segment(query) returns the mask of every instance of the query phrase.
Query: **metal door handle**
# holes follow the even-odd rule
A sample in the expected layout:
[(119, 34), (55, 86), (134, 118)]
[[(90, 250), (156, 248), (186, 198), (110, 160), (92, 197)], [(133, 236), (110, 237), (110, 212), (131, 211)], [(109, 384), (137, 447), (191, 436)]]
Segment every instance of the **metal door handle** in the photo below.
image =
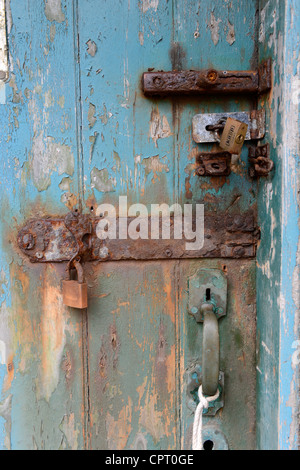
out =
[(206, 303), (202, 305), (201, 310), (204, 318), (203, 335), (202, 371), (202, 388), (204, 395), (213, 396), (216, 394), (218, 388), (220, 367), (220, 350), (219, 331), (218, 320), (214, 312), (214, 308), (212, 304)]

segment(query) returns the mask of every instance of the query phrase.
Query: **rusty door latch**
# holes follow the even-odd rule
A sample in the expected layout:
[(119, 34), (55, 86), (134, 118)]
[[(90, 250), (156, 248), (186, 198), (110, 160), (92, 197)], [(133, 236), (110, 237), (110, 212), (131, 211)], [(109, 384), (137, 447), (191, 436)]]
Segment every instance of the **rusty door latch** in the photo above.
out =
[[(253, 93), (258, 95), (270, 91), (272, 83), (272, 60), (268, 59), (260, 65), (256, 71), (219, 71), (214, 69), (195, 71), (149, 71), (144, 73), (142, 77), (142, 85), (143, 91), (146, 96), (170, 97), (184, 95), (219, 94), (232, 94)], [(234, 119), (238, 122), (248, 124), (248, 134), (241, 136), (241, 142), (235, 141), (235, 147), (242, 147), (244, 140), (251, 140), (262, 139), (265, 134), (265, 110), (260, 110), (247, 113), (233, 113), (198, 115), (193, 118), (193, 140), (198, 143), (219, 142), (223, 151), (207, 152), (200, 152), (196, 158), (197, 169), (195, 173), (199, 176), (228, 176), (231, 171), (231, 159), (228, 150), (232, 153), (237, 153), (222, 144), (221, 134), (228, 118)], [(273, 167), (271, 160), (262, 155), (258, 149), (255, 155), (249, 155), (249, 162), (254, 165), (250, 170), (250, 176), (265, 176)], [(225, 142), (227, 137), (226, 133)]]
[[(254, 214), (251, 210), (243, 214), (234, 214), (209, 212), (205, 212), (204, 237), (204, 244), (201, 249), (193, 251), (186, 251), (186, 238), (183, 231), (182, 239), (175, 239), (171, 233), (171, 239), (147, 239), (133, 240), (129, 237), (125, 239), (109, 239), (101, 240), (97, 235), (97, 226), (102, 218), (73, 212), (62, 218), (47, 217), (38, 219), (30, 219), (20, 228), (17, 239), (19, 250), (34, 263), (70, 262), (69, 264), (76, 260), (80, 262), (134, 260), (212, 258), (255, 258), (258, 233)], [(116, 232), (119, 233), (120, 218), (116, 218)], [(128, 217), (126, 222), (128, 228), (132, 221), (133, 217)], [(151, 227), (151, 217), (148, 218), (149, 234)], [(170, 223), (172, 228), (174, 221), (171, 216)]]
[(231, 154), (228, 152), (200, 152), (196, 157), (196, 166), (197, 164), (196, 173), (197, 175), (202, 177), (207, 176), (228, 176), (231, 171)]
[(268, 176), (274, 167), (274, 162), (270, 158), (270, 147), (269, 143), (264, 145), (255, 147), (249, 147), (249, 154), (248, 159), (251, 166), (249, 171), (250, 177), (255, 178), (260, 177), (264, 177)]
[(166, 71), (152, 72), (154, 71), (145, 72), (142, 77), (142, 87), (145, 95), (150, 96), (167, 96), (195, 94), (205, 94), (209, 93), (213, 94), (252, 93), (260, 94), (271, 90), (271, 60), (269, 59), (261, 64), (257, 71), (218, 71), (213, 69), (197, 71)]

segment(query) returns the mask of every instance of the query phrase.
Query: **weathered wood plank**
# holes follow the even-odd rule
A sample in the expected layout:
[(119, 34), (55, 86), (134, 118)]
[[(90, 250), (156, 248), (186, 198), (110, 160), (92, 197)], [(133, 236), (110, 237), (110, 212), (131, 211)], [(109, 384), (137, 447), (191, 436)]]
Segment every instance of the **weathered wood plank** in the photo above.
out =
[(0, 147), (1, 251), (0, 256), (1, 272), (0, 357), (0, 449), (75, 449), (83, 447), (83, 424), (81, 315), (69, 311), (62, 305), (60, 281), (64, 275), (64, 266), (33, 266), (15, 252), (15, 243), (18, 224), (23, 224), (28, 217), (67, 212), (72, 202), (77, 198), (77, 154), (76, 131), (74, 108), (75, 102), (73, 11), (72, 1), (23, 2), (18, 0), (6, 1), (7, 7), (10, 72), (9, 81), (1, 91), (0, 118)]
[(95, 449), (165, 449), (178, 447), (177, 437), (176, 384), (175, 328), (176, 278), (174, 271), (175, 262), (164, 261), (160, 263), (151, 262), (145, 263), (138, 262), (108, 263), (104, 265), (95, 264), (92, 269), (88, 278), (89, 285), (93, 286), (90, 300), (89, 331), (90, 387), (91, 411), (91, 446)]

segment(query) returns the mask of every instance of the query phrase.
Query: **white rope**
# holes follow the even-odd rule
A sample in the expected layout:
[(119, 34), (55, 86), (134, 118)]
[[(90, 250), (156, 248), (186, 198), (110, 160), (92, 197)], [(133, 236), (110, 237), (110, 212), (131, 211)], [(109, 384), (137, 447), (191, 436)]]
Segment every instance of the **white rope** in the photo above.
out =
[(195, 414), (193, 429), (193, 439), (192, 450), (203, 450), (203, 444), (202, 433), (203, 423), (202, 418), (203, 414), (203, 410), (209, 408), (209, 403), (214, 401), (218, 399), (220, 394), (218, 389), (216, 395), (209, 397), (204, 397), (202, 390), (202, 386), (200, 386), (198, 392), (199, 399), (199, 403), (196, 409)]

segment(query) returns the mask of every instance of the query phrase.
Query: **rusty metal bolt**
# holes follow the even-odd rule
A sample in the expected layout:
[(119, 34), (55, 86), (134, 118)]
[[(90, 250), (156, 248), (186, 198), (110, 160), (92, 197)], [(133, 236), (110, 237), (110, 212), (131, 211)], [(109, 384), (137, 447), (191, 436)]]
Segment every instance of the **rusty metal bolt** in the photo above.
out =
[(198, 176), (204, 176), (206, 172), (205, 169), (205, 167), (203, 166), (199, 166), (201, 167), (197, 168), (196, 173)]
[(153, 82), (155, 86), (159, 87), (159, 86), (163, 85), (164, 82), (162, 78), (157, 76), (153, 78)]
[(35, 241), (33, 235), (30, 233), (26, 234), (25, 234), (22, 239), (22, 248), (26, 250), (29, 250), (33, 248), (35, 244)]
[(217, 71), (212, 69), (208, 71), (206, 77), (209, 83), (214, 83), (218, 80), (218, 76), (219, 76)]
[(165, 255), (170, 258), (171, 256), (172, 258), (172, 254), (173, 254), (171, 250), (169, 249), (168, 248), (165, 252)]

